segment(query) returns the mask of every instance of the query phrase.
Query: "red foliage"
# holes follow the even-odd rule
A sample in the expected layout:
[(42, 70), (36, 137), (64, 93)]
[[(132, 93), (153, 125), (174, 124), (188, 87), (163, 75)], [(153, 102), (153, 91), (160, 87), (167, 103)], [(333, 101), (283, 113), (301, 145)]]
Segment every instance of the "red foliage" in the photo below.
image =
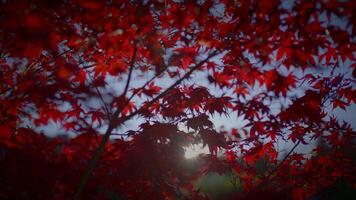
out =
[[(257, 199), (261, 197), (279, 199), (305, 199), (342, 180), (355, 186), (355, 164), (353, 158), (355, 131), (348, 122), (341, 122), (332, 112), (339, 109), (346, 111), (356, 103), (355, 77), (356, 71), (356, 14), (355, 1), (296, 1), (286, 2), (277, 0), (203, 1), (89, 1), (85, 0), (29, 1), (14, 0), (0, 2), (0, 199), (171, 199), (206, 199), (192, 184), (203, 174), (214, 171), (220, 173), (234, 173), (242, 185), (242, 191), (232, 196), (238, 199)], [(184, 147), (198, 143), (208, 146), (211, 154), (199, 157), (201, 164), (193, 170), (184, 161)], [(242, 118), (245, 126), (217, 132), (212, 119), (217, 115)], [(285, 154), (278, 147), (278, 141), (294, 143), (295, 147)], [(137, 130), (121, 131), (133, 118), (141, 122)], [(313, 149), (309, 155), (295, 152), (299, 144), (309, 145)], [(262, 161), (268, 164), (262, 171), (256, 166)], [(44, 136), (54, 132), (56, 137)]]

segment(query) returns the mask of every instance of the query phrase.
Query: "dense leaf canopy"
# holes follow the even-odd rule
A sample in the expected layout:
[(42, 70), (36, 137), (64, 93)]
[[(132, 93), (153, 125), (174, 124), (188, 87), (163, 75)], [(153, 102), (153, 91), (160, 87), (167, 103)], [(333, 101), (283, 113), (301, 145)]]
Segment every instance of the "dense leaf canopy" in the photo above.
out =
[[(355, 161), (352, 157), (355, 147), (355, 131), (350, 120), (343, 121), (340, 116), (351, 111), (356, 102), (356, 2), (352, 0), (298, 0), (294, 1), (254, 0), (151, 1), (107, 0), (98, 1), (78, 0), (32, 0), (26, 1), (4, 0), (0, 5), (0, 199), (209, 199), (209, 195), (202, 193), (194, 184), (201, 175), (211, 172), (230, 174), (239, 186), (230, 198), (234, 199), (273, 198), (300, 200), (311, 197), (340, 181), (355, 187)], [(201, 144), (209, 148), (209, 153), (197, 157), (193, 168), (184, 157), (185, 148), (193, 144)], [(230, 119), (229, 127), (219, 128), (214, 124), (218, 118), (222, 120)], [(285, 152), (278, 146), (282, 144), (290, 146)], [(138, 126), (133, 129), (129, 124)]]

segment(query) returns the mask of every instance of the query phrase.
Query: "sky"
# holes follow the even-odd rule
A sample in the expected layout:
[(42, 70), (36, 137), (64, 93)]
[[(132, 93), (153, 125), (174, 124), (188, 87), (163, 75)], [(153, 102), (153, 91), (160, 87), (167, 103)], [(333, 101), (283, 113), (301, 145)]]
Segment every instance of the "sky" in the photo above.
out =
[[(235, 113), (232, 113), (227, 116), (225, 115), (213, 114), (210, 118), (214, 125), (215, 129), (219, 130), (223, 129), (226, 130), (230, 130), (233, 128), (241, 129), (247, 123), (242, 116), (238, 117)], [(331, 105), (329, 105), (326, 110), (329, 116), (334, 115), (338, 120), (349, 122), (355, 131), (356, 129), (356, 117), (352, 116), (356, 114), (356, 105), (352, 103), (345, 111), (339, 108), (333, 110)], [(184, 82), (184, 84), (196, 84), (206, 86), (213, 95), (221, 95), (224, 91), (208, 83), (207, 78), (208, 72), (196, 72), (190, 80)], [(126, 80), (126, 77), (119, 79), (109, 76), (107, 80), (109, 84), (106, 89), (113, 91), (117, 94), (120, 94), (124, 87), (122, 83)], [(42, 131), (48, 136), (53, 137), (59, 134), (65, 134), (58, 124), (51, 123), (38, 129)], [(134, 118), (123, 125), (122, 127), (118, 128), (116, 132), (123, 133), (129, 130), (138, 130), (138, 126), (145, 120), (142, 118)], [(203, 148), (201, 143), (197, 145), (186, 148), (186, 157), (191, 158), (196, 156), (200, 153), (207, 153), (209, 152), (207, 147)], [(131, 87), (138, 87), (142, 85), (154, 75), (148, 73), (143, 75), (134, 74), (132, 81)], [(156, 84), (163, 88), (167, 88), (175, 81), (166, 77), (161, 79)], [(295, 151), (301, 153), (305, 153), (309, 152), (315, 144), (312, 143), (308, 145), (299, 145)], [(291, 142), (285, 142), (280, 140), (278, 144), (280, 151), (288, 151), (294, 144)], [(327, 76), (328, 72), (327, 70), (322, 71), (318, 70), (310, 70), (307, 72)], [(303, 87), (299, 87), (291, 92), (296, 93), (300, 96), (304, 95)], [(272, 111), (275, 109), (275, 113), (279, 112), (281, 104), (275, 102), (275, 105), (271, 105)], [(348, 73), (348, 68), (346, 65), (340, 69), (339, 73)], [(89, 104), (101, 106), (100, 101), (94, 99)], [(295, 68), (292, 73), (302, 75), (302, 72)], [(254, 89), (256, 93), (260, 92), (262, 87), (257, 86)], [(105, 125), (100, 129), (100, 133), (104, 133), (107, 127)], [(219, 64), (223, 64), (218, 57), (213, 60)], [(134, 99), (135, 103), (139, 103), (143, 99)], [(111, 99), (107, 99), (109, 103)], [(72, 136), (76, 136), (73, 133)]]

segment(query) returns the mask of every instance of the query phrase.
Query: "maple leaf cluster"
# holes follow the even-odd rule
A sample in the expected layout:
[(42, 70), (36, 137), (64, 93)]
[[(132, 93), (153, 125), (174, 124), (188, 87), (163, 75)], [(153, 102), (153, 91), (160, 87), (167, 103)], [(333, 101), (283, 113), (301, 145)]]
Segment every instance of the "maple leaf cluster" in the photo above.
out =
[[(265, 198), (301, 200), (312, 197), (342, 180), (355, 189), (355, 131), (350, 121), (342, 121), (335, 112), (348, 112), (356, 104), (356, 1), (320, 0), (311, 1), (249, 0), (232, 1), (222, 0), (189, 1), (71, 0), (15, 0), (0, 2), (0, 199), (210, 199), (209, 195), (201, 192), (193, 185), (202, 175), (212, 172), (232, 174), (242, 187), (231, 195), (231, 199), (252, 199)], [(185, 147), (194, 144), (202, 144), (209, 148), (209, 154), (199, 156), (197, 165), (192, 169), (184, 158)], [(213, 125), (216, 116), (235, 119), (231, 129), (218, 129)], [(281, 141), (292, 146), (285, 152), (278, 148)], [(303, 145), (311, 149), (307, 154), (296, 150)], [(132, 121), (138, 125), (136, 129), (124, 130)], [(55, 136), (48, 137), (50, 131), (55, 132)], [(265, 169), (256, 167), (265, 164)]]

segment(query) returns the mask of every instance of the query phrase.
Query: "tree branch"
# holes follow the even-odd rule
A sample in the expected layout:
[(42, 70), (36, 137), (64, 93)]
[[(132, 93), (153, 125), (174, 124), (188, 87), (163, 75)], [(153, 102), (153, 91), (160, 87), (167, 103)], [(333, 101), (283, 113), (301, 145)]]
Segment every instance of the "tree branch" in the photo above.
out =
[[(115, 127), (115, 122), (118, 115), (121, 111), (120, 111), (116, 114), (118, 110), (122, 110), (123, 108), (117, 110), (112, 117), (109, 118), (109, 126), (104, 135), (98, 147), (95, 151), (93, 157), (90, 161), (83, 175), (80, 180), (79, 184), (74, 194), (73, 200), (74, 199), (79, 199), (80, 195), (84, 188), (91, 174), (95, 167), (97, 162), (99, 159), (110, 136), (112, 131)], [(129, 73), (128, 78), (126, 82), (125, 88), (121, 96), (125, 96), (127, 92), (131, 78), (131, 75), (133, 70), (136, 57), (138, 48), (136, 42), (135, 45), (133, 55), (130, 64)], [(101, 93), (97, 90), (99, 94)]]
[[(141, 112), (144, 108), (144, 106), (142, 106), (142, 107), (129, 115), (121, 117), (122, 118), (117, 119), (119, 115), (124, 108), (118, 109), (116, 111), (112, 116), (112, 117), (109, 122), (109, 126), (104, 135), (100, 143), (88, 165), (87, 169), (86, 169), (74, 194), (73, 200), (74, 199), (75, 200), (79, 199), (80, 195), (87, 183), (90, 177), (90, 176), (94, 169), (100, 157), (104, 150), (104, 148), (106, 144), (109, 139), (111, 134), (115, 127), (116, 127), (121, 124), (130, 119)], [(164, 96), (172, 89), (178, 85), (184, 80), (189, 77), (192, 73), (200, 67), (207, 61), (211, 58), (217, 55), (217, 51), (214, 51), (213, 53), (190, 69), (187, 73), (164, 91), (157, 96), (153, 99), (146, 105), (151, 105), (158, 100)]]

